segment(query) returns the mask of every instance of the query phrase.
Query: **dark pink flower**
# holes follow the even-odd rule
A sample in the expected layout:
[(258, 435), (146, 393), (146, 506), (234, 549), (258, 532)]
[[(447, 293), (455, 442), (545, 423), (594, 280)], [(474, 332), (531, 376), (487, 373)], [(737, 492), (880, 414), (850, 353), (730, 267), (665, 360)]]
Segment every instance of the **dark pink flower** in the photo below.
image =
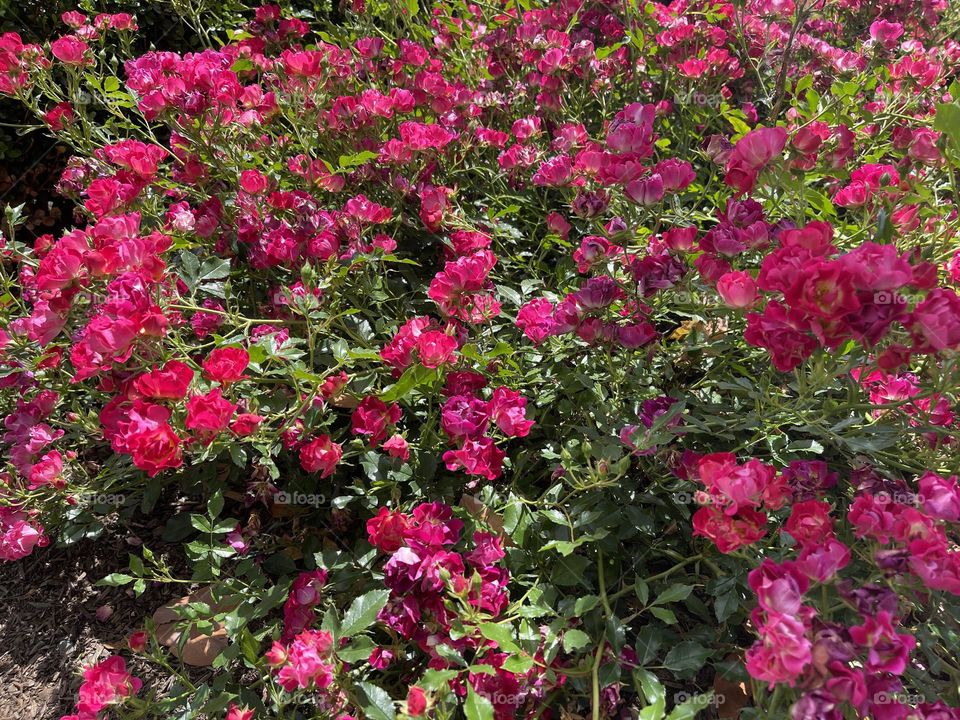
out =
[(410, 453), (409, 446), (405, 438), (399, 434), (395, 434), (388, 439), (383, 443), (382, 448), (391, 456), (405, 462), (409, 459)]
[(507, 455), (495, 445), (492, 439), (483, 436), (476, 440), (472, 439), (466, 440), (461, 448), (445, 452), (443, 456), (447, 469), (454, 470), (461, 469), (469, 475), (478, 475), (494, 481), (502, 472), (502, 462)]
[(249, 363), (249, 354), (245, 349), (235, 347), (215, 348), (203, 362), (204, 377), (209, 380), (219, 382), (222, 386), (247, 378), (243, 373)]
[(77, 37), (71, 35), (67, 35), (57, 39), (52, 42), (50, 47), (52, 55), (65, 64), (81, 66), (89, 62), (85, 55), (89, 49), (88, 45)]
[(369, 436), (370, 445), (378, 445), (387, 437), (388, 429), (400, 421), (401, 413), (400, 405), (394, 404), (388, 405), (375, 396), (371, 395), (363, 398), (351, 417), (352, 430), (353, 434)]
[(342, 457), (342, 449), (340, 445), (333, 442), (329, 436), (321, 435), (302, 446), (299, 453), (300, 463), (304, 470), (311, 473), (320, 472), (322, 478), (330, 477), (335, 470)]
[(187, 416), (184, 427), (194, 431), (196, 437), (204, 444), (210, 444), (217, 435), (227, 427), (238, 406), (223, 398), (221, 388), (217, 388), (204, 395), (196, 395), (187, 400)]
[(812, 644), (806, 636), (806, 628), (803, 622), (789, 614), (767, 613), (762, 622), (757, 622), (760, 639), (746, 652), (746, 666), (749, 673), (755, 679), (767, 681), (771, 689), (778, 683), (786, 683), (793, 686), (803, 671), (810, 665), (812, 658)]
[(504, 387), (499, 387), (494, 390), (488, 411), (490, 419), (509, 437), (525, 437), (529, 432), (535, 421), (526, 419), (526, 407), (527, 399), (517, 392)]
[(446, 332), (435, 330), (425, 332), (418, 337), (416, 341), (417, 354), (422, 365), (429, 368), (436, 368), (453, 363), (456, 358), (456, 352), (458, 345), (457, 340)]
[(456, 395), (448, 399), (443, 407), (441, 415), (441, 424), (444, 431), (453, 440), (476, 439), (485, 432), (489, 419), (489, 404), (470, 395)]
[(717, 290), (723, 299), (724, 303), (731, 307), (741, 309), (750, 307), (756, 304), (759, 298), (755, 281), (750, 273), (743, 271), (733, 271), (724, 274), (717, 282)]
[(794, 562), (777, 563), (769, 559), (764, 559), (759, 567), (751, 571), (748, 575), (749, 586), (757, 596), (760, 607), (768, 612), (795, 615), (799, 612), (802, 602), (802, 597), (809, 587), (809, 580), (799, 569)]

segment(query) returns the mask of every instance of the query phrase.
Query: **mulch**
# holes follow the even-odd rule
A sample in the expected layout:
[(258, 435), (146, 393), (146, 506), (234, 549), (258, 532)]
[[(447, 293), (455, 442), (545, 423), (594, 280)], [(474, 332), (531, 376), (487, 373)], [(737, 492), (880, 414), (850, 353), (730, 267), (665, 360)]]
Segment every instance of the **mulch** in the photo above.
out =
[[(81, 678), (81, 667), (126, 649), (126, 636), (141, 628), (145, 616), (170, 599), (170, 589), (151, 585), (139, 599), (127, 588), (95, 587), (96, 582), (111, 573), (126, 570), (128, 552), (137, 550), (135, 537), (116, 536), (84, 541), (65, 549), (51, 547), (35, 549), (32, 555), (18, 562), (0, 564), (0, 719), (55, 720), (72, 711)], [(130, 667), (147, 685), (166, 682), (167, 678), (154, 675), (146, 664), (134, 662)], [(114, 612), (104, 620), (97, 619), (97, 608), (108, 605)]]

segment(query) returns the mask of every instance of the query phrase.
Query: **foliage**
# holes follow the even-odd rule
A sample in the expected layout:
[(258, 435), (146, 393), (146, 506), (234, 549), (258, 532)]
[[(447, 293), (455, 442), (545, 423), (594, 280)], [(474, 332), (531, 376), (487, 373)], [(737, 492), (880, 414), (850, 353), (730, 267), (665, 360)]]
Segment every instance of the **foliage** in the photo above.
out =
[[(960, 559), (955, 406), (960, 342), (960, 258), (956, 247), (959, 151), (957, 8), (931, 1), (886, 4), (577, 2), (354, 2), (348, 7), (251, 10), (182, 6), (198, 53), (148, 52), (132, 15), (63, 15), (70, 32), (43, 47), (9, 32), (0, 39), (0, 92), (13, 96), (75, 153), (57, 187), (88, 221), (61, 237), (22, 242), (16, 208), (8, 208), (0, 331), (7, 470), (0, 500), (0, 557), (10, 561), (150, 516), (164, 519), (163, 541), (180, 547), (193, 574), (181, 578), (171, 555), (145, 547), (102, 583), (143, 593), (149, 583), (189, 584), (193, 593), (130, 640), (132, 657), (172, 675), (170, 687), (143, 686), (118, 655), (85, 671), (76, 716), (278, 718), (688, 718), (744, 706), (741, 718), (956, 717)], [(200, 681), (188, 668), (194, 645), (219, 636), (225, 642), (200, 660), (216, 671)]]

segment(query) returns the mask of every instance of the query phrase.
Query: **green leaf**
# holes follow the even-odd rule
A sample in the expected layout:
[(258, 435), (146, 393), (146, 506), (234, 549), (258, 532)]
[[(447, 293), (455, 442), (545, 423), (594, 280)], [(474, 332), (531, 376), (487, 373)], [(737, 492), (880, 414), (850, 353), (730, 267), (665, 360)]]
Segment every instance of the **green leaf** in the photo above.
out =
[(797, 82), (793, 92), (797, 95), (812, 87), (814, 82), (814, 78), (813, 75), (806, 75)]
[(692, 586), (676, 583), (669, 587), (663, 592), (659, 594), (653, 602), (653, 605), (663, 605), (686, 599), (693, 590)]
[(661, 720), (665, 712), (666, 700), (665, 689), (658, 678), (651, 672), (641, 667), (633, 671), (632, 675), (634, 687), (638, 694), (644, 697), (648, 706), (641, 711), (640, 716), (641, 720)]
[(583, 576), (586, 569), (591, 563), (589, 559), (583, 556), (575, 555), (564, 558), (555, 565), (551, 573), (551, 580), (554, 584), (562, 586), (570, 586), (579, 585), (582, 581)]
[(388, 693), (378, 686), (365, 682), (360, 682), (356, 684), (359, 691), (362, 708), (367, 718), (374, 720), (395, 720), (395, 710), (393, 702)]
[(380, 395), (380, 399), (385, 402), (394, 402), (406, 397), (411, 391), (418, 387), (434, 380), (437, 376), (437, 371), (433, 369), (417, 364), (407, 369), (396, 383), (389, 389)]
[(434, 649), (439, 656), (449, 662), (465, 667), (468, 665), (462, 655), (449, 645), (445, 644), (436, 645)]
[(667, 717), (666, 720), (692, 720), (699, 712), (713, 703), (713, 691), (700, 695), (695, 695), (684, 702), (676, 706)]
[[(624, 45), (625, 44), (621, 42), (608, 46), (598, 48), (595, 53), (597, 60), (602, 60)], [(630, 36), (631, 40), (642, 50), (643, 44), (642, 35), (638, 33), (636, 35), (632, 34)]]
[(494, 623), (484, 623), (478, 626), (478, 628), (484, 637), (497, 643), (500, 649), (506, 652), (516, 653), (521, 651), (518, 645), (513, 641), (511, 629), (505, 626)]
[(196, 514), (190, 516), (190, 523), (195, 529), (203, 533), (213, 533), (213, 526), (209, 519), (201, 515), (194, 515)]
[(219, 516), (224, 506), (224, 498), (221, 491), (218, 490), (210, 499), (208, 502), (208, 510), (210, 518), (215, 518)]
[(360, 636), (352, 641), (347, 647), (337, 650), (336, 654), (339, 659), (345, 662), (352, 663), (367, 659), (375, 646), (372, 640), (365, 636)]
[(721, 114), (730, 123), (737, 135), (744, 135), (751, 131), (750, 126), (742, 119), (732, 112), (728, 111)]
[(388, 590), (376, 590), (355, 599), (345, 614), (341, 626), (341, 637), (351, 637), (366, 629), (374, 623), (379, 612), (386, 605), (390, 594)]
[(600, 600), (598, 596), (594, 595), (588, 595), (577, 599), (574, 605), (574, 614), (579, 617), (590, 611), (599, 604)]
[(197, 279), (198, 283), (223, 279), (229, 276), (230, 272), (230, 260), (222, 258), (209, 258), (203, 262), (199, 269)]
[(454, 679), (459, 673), (455, 670), (445, 670), (427, 669), (417, 684), (426, 691), (437, 691), (447, 687), (450, 680)]
[(240, 634), (240, 638), (239, 642), (242, 654), (250, 663), (256, 663), (259, 657), (260, 651), (260, 644), (249, 630), (243, 628)]
[(321, 623), (321, 629), (330, 632), (335, 637), (340, 636), (340, 624), (336, 609), (335, 607), (330, 607), (324, 614)]
[(236, 444), (232, 444), (229, 449), (229, 453), (232, 461), (235, 465), (241, 468), (246, 467), (247, 461), (247, 454), (246, 450), (242, 445)]
[(135, 579), (134, 577), (123, 573), (111, 573), (95, 584), (99, 586), (111, 586), (115, 587), (125, 585), (131, 582)]
[(649, 599), (649, 586), (644, 580), (637, 578), (635, 585), (635, 592), (642, 605), (646, 605)]
[(482, 674), (490, 676), (496, 676), (497, 672), (495, 668), (490, 665), (472, 665), (468, 668), (468, 672), (475, 675), (478, 674)]
[(499, 295), (506, 300), (512, 305), (519, 308), (523, 303), (522, 296), (514, 289), (505, 285), (498, 285), (497, 288)]
[(711, 651), (695, 641), (683, 641), (672, 648), (667, 654), (663, 663), (665, 667), (676, 672), (696, 671), (702, 668)]
[(338, 164), (341, 169), (345, 169), (359, 166), (364, 164), (369, 161), (377, 158), (379, 154), (369, 151), (364, 151), (351, 155), (341, 155), (338, 160)]
[(665, 700), (665, 689), (657, 677), (651, 672), (642, 668), (633, 670), (633, 679), (635, 688), (639, 694), (645, 697), (648, 704), (653, 704), (660, 700)]
[(678, 622), (675, 614), (670, 609), (659, 607), (654, 607), (649, 610), (653, 615), (668, 625), (676, 624)]
[(467, 698), (464, 704), (464, 710), (467, 720), (493, 720), (493, 705), (488, 699), (476, 693), (472, 686), (468, 685), (468, 693)]
[(948, 136), (954, 145), (954, 149), (960, 153), (960, 103), (943, 103), (936, 106), (937, 110), (934, 122), (934, 128)]
[(503, 662), (502, 667), (506, 671), (522, 675), (528, 672), (534, 666), (534, 661), (531, 657), (519, 655), (512, 655)]
[(569, 652), (589, 645), (591, 641), (590, 637), (583, 631), (576, 629), (571, 629), (564, 632), (562, 645), (565, 651)]
[(722, 594), (717, 597), (714, 604), (714, 611), (719, 622), (724, 622), (736, 611), (740, 604), (740, 600), (737, 591), (733, 590)]

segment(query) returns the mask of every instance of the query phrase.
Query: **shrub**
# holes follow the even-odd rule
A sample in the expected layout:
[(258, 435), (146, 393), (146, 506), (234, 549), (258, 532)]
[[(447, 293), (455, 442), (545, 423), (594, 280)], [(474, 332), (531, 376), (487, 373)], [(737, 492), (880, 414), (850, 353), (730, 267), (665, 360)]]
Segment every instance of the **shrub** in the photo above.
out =
[[(960, 135), (954, 7), (933, 1), (884, 4), (613, 2), (399, 3), (354, 0), (337, 28), (265, 6), (199, 53), (133, 52), (138, 23), (132, 15), (63, 15), (70, 31), (41, 48), (10, 32), (0, 39), (0, 91), (18, 98), (75, 152), (57, 187), (88, 221), (59, 238), (17, 239), (17, 208), (10, 208), (3, 266), (2, 384), (7, 468), (0, 500), (0, 557), (9, 561), (152, 515), (182, 551), (142, 549), (104, 583), (143, 592), (149, 583), (189, 583), (193, 592), (129, 639), (134, 668), (153, 663), (174, 682), (143, 685), (118, 655), (84, 670), (76, 717), (381, 718), (692, 717), (699, 712), (758, 718), (955, 718), (960, 499), (955, 441), (960, 264), (956, 243)], [(180, 578), (170, 565), (181, 551), (193, 574)], [(215, 672), (198, 680), (189, 664), (213, 665)]]

